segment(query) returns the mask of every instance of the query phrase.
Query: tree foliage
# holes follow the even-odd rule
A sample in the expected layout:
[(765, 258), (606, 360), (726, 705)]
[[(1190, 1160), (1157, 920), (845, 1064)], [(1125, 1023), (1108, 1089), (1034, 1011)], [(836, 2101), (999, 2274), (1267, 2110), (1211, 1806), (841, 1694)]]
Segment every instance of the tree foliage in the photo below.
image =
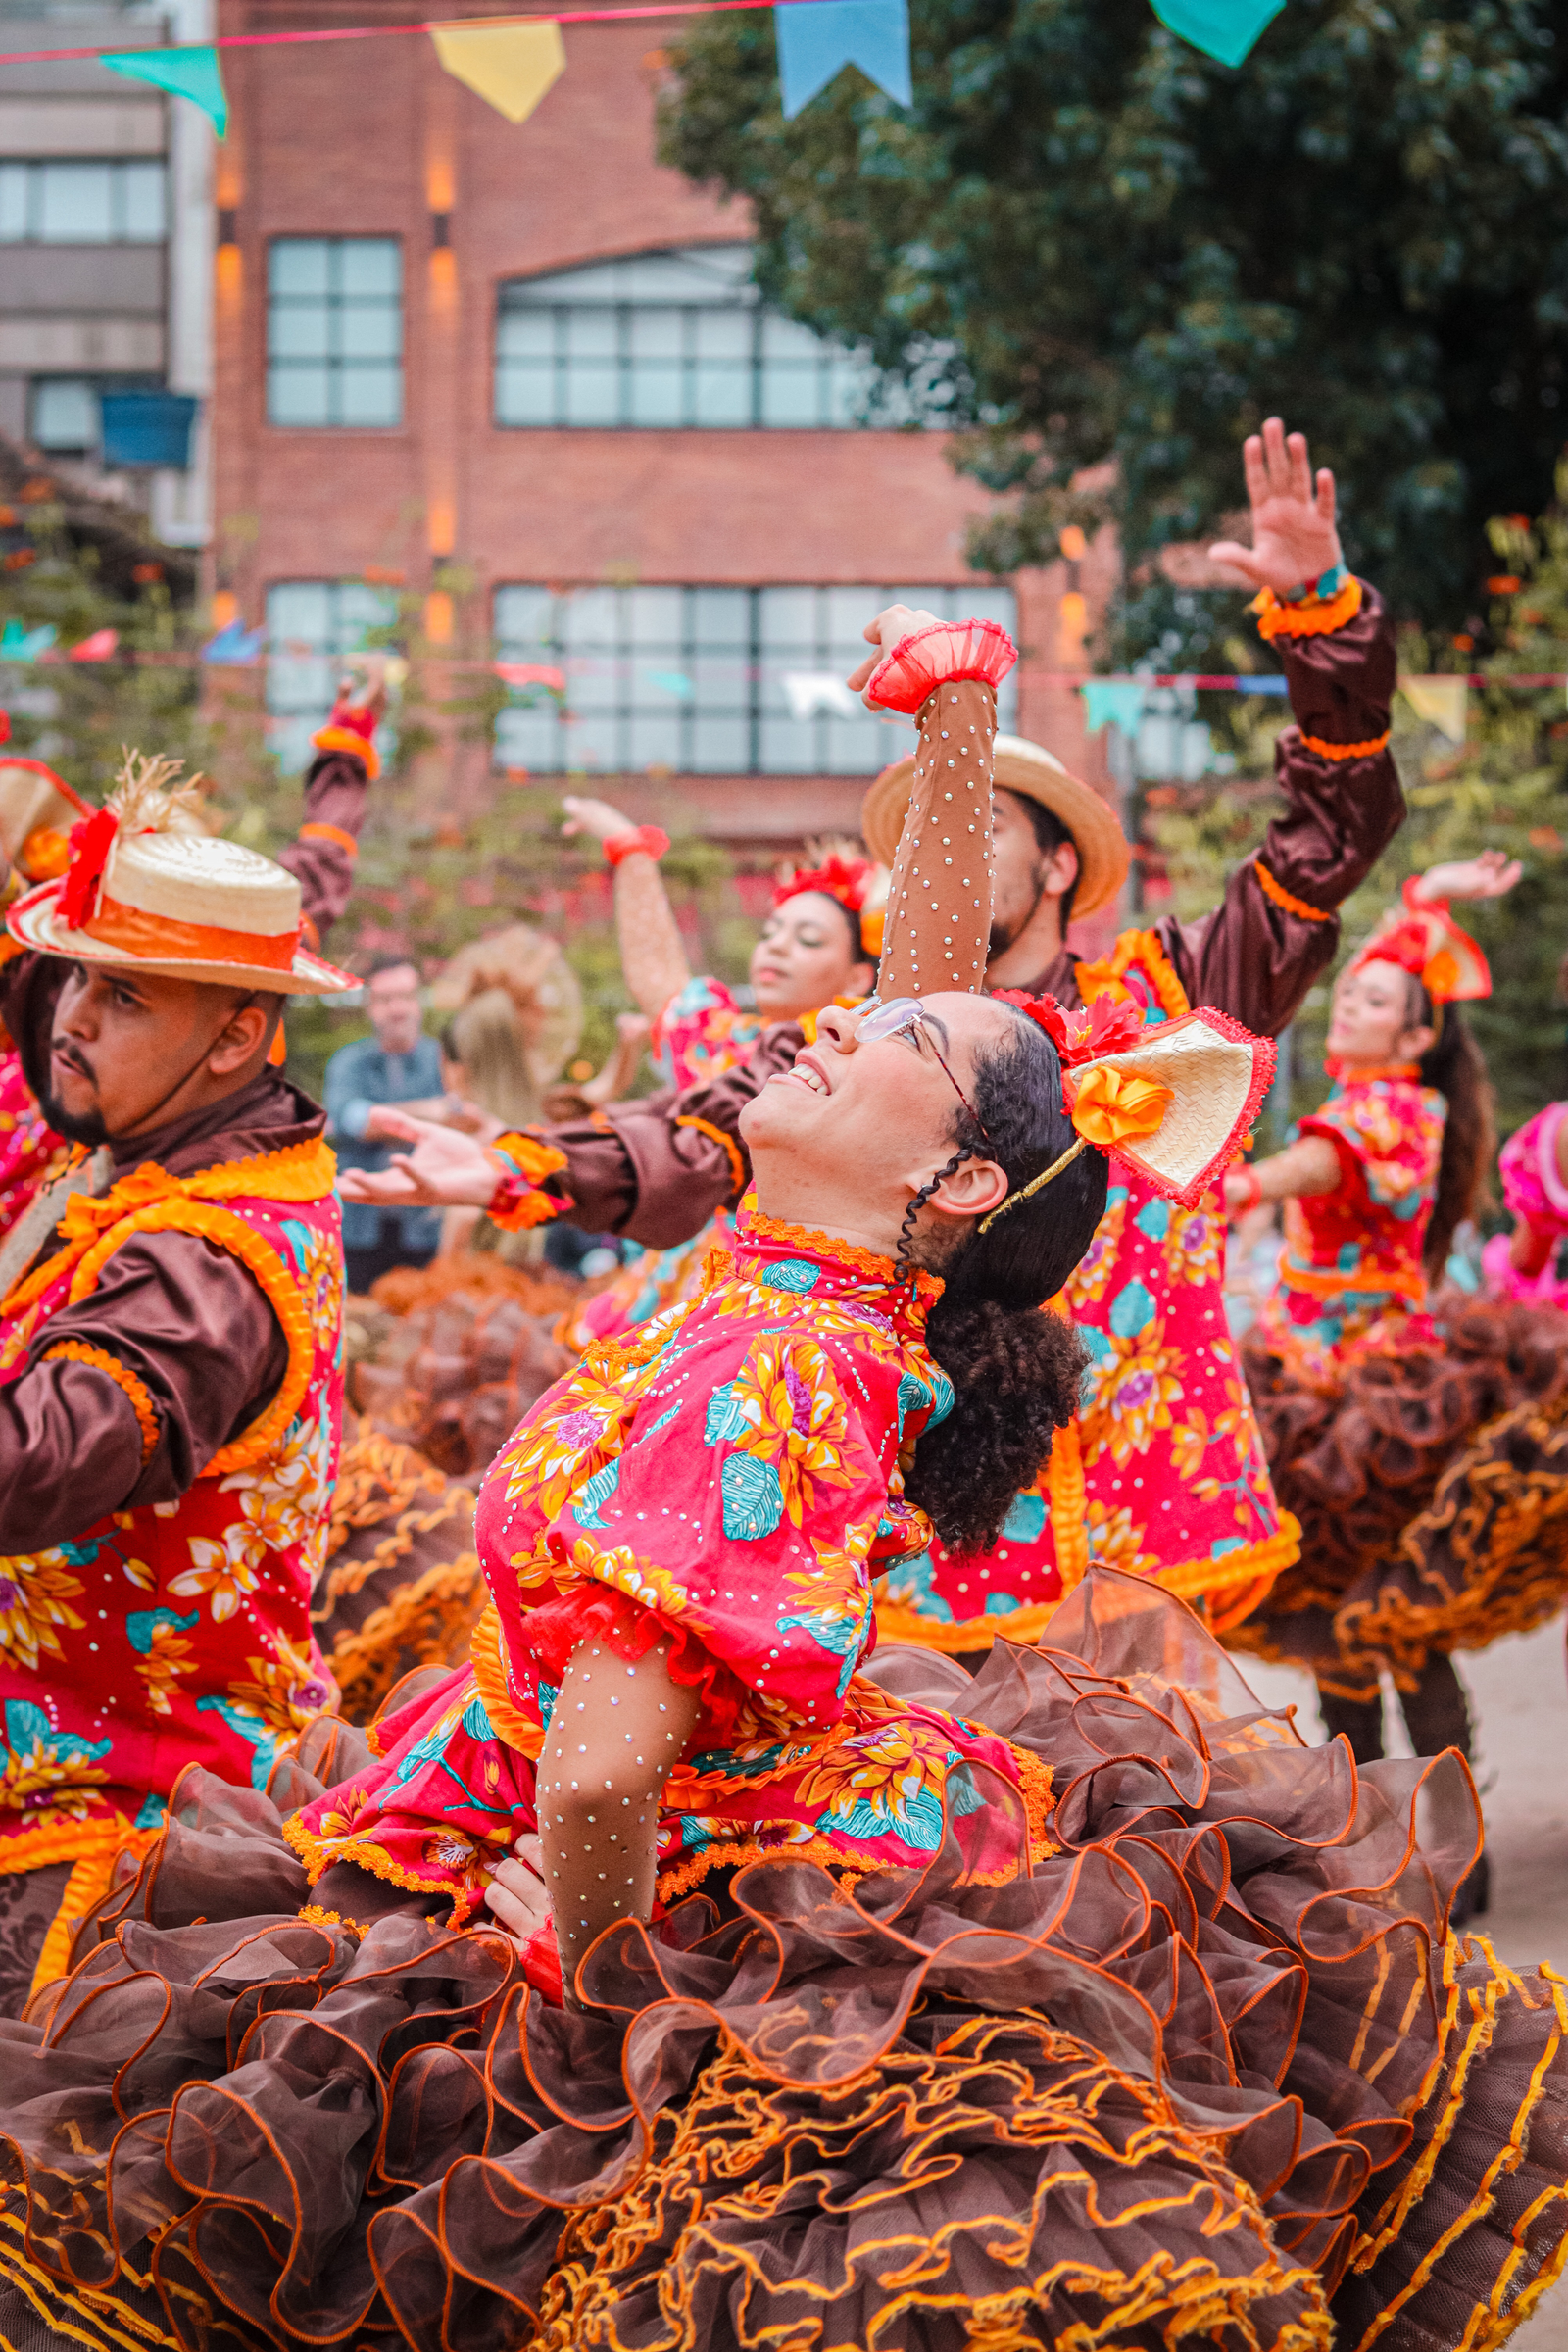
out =
[(1164, 30), (1145, 0), (911, 0), (914, 104), (904, 109), (849, 69), (790, 124), (781, 120), (770, 17), (744, 12), (702, 19), (676, 54), (662, 122), (662, 154), (693, 177), (749, 200), (759, 227), (758, 277), (769, 297), (820, 333), (858, 345), (966, 432), (959, 463), (1006, 501), (972, 552), (992, 571), (1051, 557), (1062, 522), (1083, 517), (1069, 485), (1080, 468), (1115, 459), (1113, 506), (1133, 578), (1120, 654), (1162, 646), (1171, 666), (1208, 666), (1213, 607), (1188, 596), (1184, 614), (1150, 555), (1206, 531), (1239, 498), (1238, 438), (1275, 409), (1306, 427), (1344, 482), (1348, 551), (1406, 614), (1452, 629), (1475, 608), (1486, 516), (1544, 501), (1568, 418), (1568, 42), (1550, 0), (1290, 0), (1241, 70), (1224, 69)]

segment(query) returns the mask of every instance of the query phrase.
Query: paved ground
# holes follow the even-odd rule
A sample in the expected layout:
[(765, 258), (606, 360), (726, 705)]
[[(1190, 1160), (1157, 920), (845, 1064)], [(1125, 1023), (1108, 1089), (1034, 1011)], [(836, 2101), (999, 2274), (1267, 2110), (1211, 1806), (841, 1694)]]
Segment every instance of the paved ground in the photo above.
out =
[[(1492, 1867), (1492, 1903), (1489, 1915), (1474, 1925), (1489, 1936), (1501, 1958), (1518, 1967), (1544, 1960), (1568, 1974), (1568, 1690), (1563, 1622), (1561, 1618), (1532, 1634), (1500, 1641), (1482, 1653), (1457, 1658), (1478, 1727), (1477, 1778), (1485, 1808)], [(1296, 1700), (1299, 1729), (1315, 1742), (1324, 1737), (1310, 1677), (1244, 1659), (1238, 1661), (1259, 1694), (1274, 1703)], [(1568, 2352), (1568, 2284), (1557, 2285), (1511, 2342), (1510, 2352)], [(1389, 1752), (1410, 1753), (1397, 1718), (1387, 1728)]]

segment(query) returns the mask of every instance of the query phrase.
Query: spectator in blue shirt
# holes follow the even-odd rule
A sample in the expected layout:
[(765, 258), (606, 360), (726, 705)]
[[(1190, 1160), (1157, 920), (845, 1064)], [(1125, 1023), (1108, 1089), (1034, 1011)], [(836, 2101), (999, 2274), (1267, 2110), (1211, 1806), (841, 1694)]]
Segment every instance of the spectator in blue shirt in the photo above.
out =
[[(340, 1166), (377, 1171), (389, 1166), (395, 1145), (378, 1132), (378, 1111), (393, 1103), (419, 1117), (440, 1118), (446, 1111), (439, 1045), (422, 1028), (418, 971), (410, 959), (386, 956), (371, 966), (366, 994), (374, 1035), (340, 1048), (327, 1062), (324, 1091), (331, 1134)], [(378, 1276), (401, 1265), (425, 1266), (435, 1256), (440, 1240), (441, 1210), (417, 1207), (388, 1210), (346, 1201), (343, 1206), (343, 1238), (350, 1291), (364, 1295)]]

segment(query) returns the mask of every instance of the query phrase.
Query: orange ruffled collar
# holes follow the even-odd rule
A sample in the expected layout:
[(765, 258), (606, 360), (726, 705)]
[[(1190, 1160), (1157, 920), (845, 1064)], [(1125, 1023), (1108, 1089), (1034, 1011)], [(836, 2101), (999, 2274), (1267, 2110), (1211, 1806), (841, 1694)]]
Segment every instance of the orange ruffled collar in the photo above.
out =
[(757, 1207), (755, 1192), (749, 1190), (736, 1211), (736, 1256), (770, 1257), (780, 1253), (822, 1261), (827, 1267), (853, 1273), (873, 1284), (903, 1293), (923, 1318), (945, 1291), (942, 1279), (922, 1269), (902, 1272), (892, 1256), (874, 1252), (828, 1233), (767, 1216)]

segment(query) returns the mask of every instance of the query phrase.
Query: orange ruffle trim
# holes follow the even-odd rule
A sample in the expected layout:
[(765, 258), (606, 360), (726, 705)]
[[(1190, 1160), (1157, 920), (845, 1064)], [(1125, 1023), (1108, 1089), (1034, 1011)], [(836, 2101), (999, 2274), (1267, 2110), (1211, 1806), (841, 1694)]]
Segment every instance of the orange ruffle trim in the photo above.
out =
[(1277, 637), (1295, 638), (1333, 633), (1357, 615), (1363, 601), (1362, 583), (1351, 574), (1332, 597), (1322, 601), (1312, 596), (1291, 604), (1282, 600), (1270, 589), (1264, 588), (1249, 608), (1256, 615), (1259, 634), (1270, 643)]
[(732, 1190), (737, 1194), (744, 1192), (748, 1181), (748, 1173), (745, 1160), (734, 1139), (716, 1126), (703, 1118), (688, 1114), (679, 1116), (674, 1121), (676, 1128), (688, 1128), (702, 1134), (719, 1146), (727, 1157), (732, 1177)]
[(1335, 919), (1333, 913), (1318, 908), (1293, 895), (1280, 884), (1260, 858), (1253, 858), (1253, 867), (1265, 896), (1285, 911), (1302, 919), (1313, 922), (1329, 922)]
[(158, 1419), (149, 1391), (137, 1375), (108, 1351), (88, 1343), (68, 1340), (45, 1349), (42, 1360), (67, 1360), (80, 1362), (105, 1372), (124, 1394), (131, 1405), (141, 1433), (143, 1465), (150, 1459), (158, 1445), (160, 1432)]

